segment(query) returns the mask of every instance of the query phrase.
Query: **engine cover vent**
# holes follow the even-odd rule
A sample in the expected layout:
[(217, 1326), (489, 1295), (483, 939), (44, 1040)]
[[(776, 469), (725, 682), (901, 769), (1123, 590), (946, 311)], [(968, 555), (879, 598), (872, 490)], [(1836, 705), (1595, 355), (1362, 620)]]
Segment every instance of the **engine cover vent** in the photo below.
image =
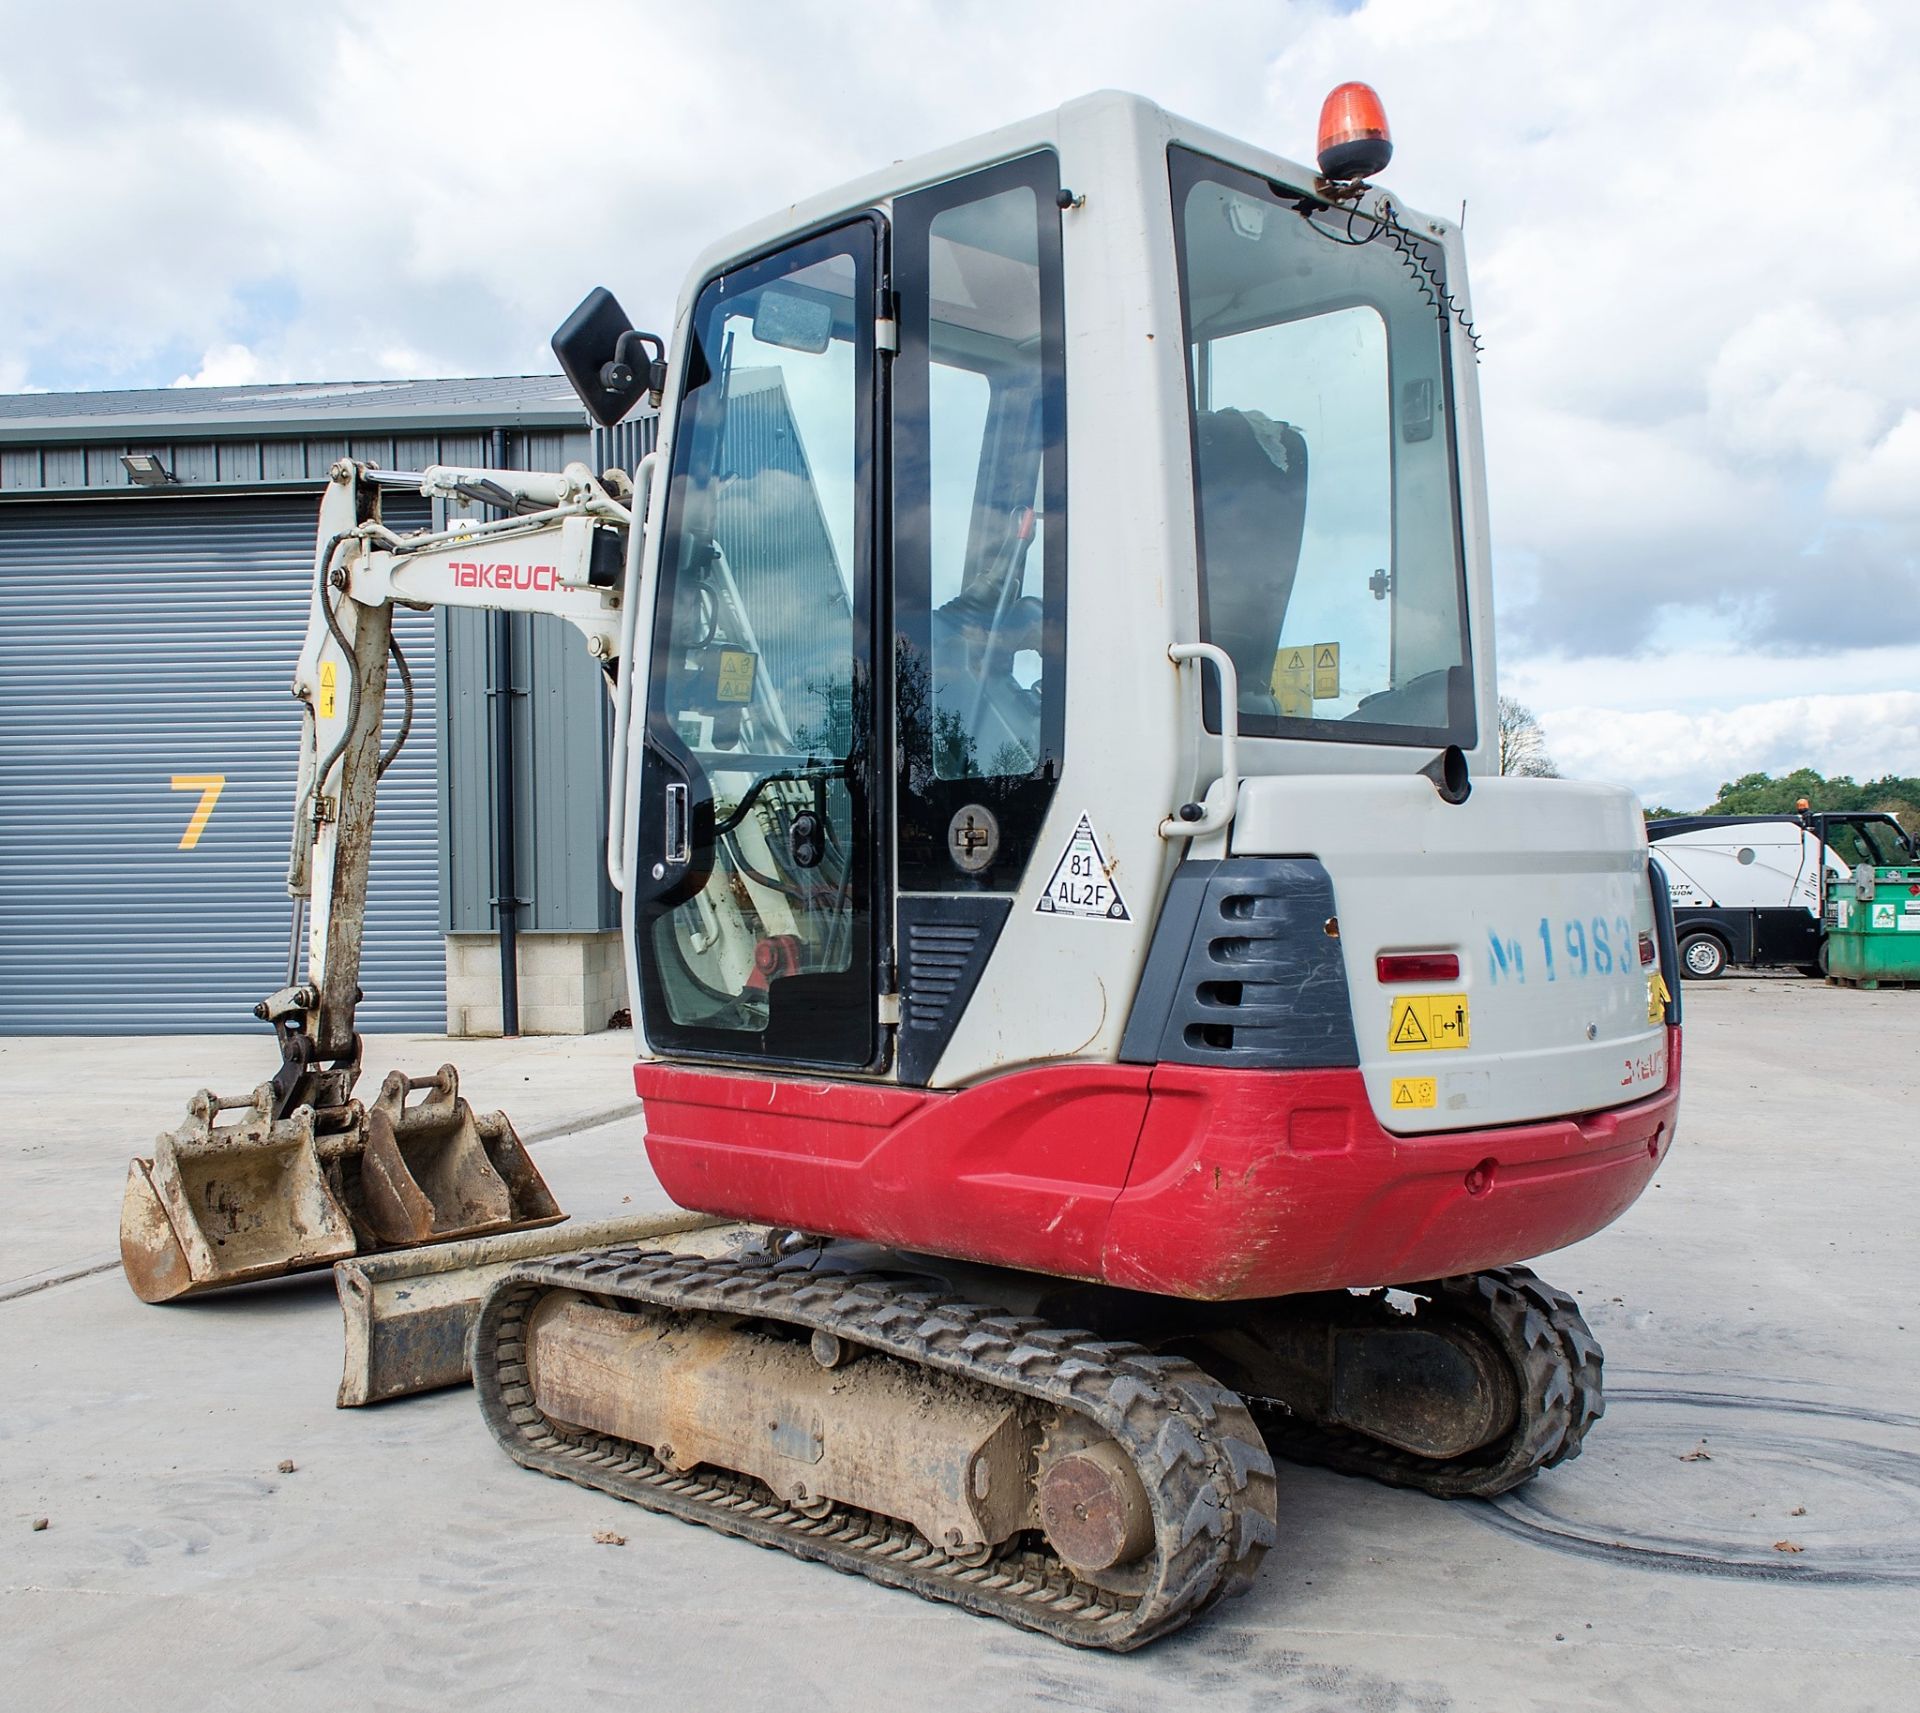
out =
[(1012, 907), (1009, 897), (901, 895), (897, 908), (902, 948), (902, 1012), (895, 1051), (901, 1084), (925, 1087), (972, 994)]
[(1359, 1063), (1350, 996), (1340, 942), (1326, 930), (1336, 914), (1331, 877), (1313, 858), (1231, 858), (1224, 861), (1187, 861), (1177, 870), (1161, 915), (1119, 1056), (1126, 1062), (1288, 1069), (1352, 1067)]

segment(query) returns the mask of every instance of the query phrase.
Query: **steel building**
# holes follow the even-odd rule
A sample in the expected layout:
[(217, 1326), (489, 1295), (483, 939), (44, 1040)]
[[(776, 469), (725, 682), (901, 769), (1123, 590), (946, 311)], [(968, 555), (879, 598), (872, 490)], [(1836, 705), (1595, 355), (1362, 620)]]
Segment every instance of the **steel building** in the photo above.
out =
[[(558, 376), (0, 396), (0, 1033), (164, 1033), (253, 1029), (252, 1004), (286, 980), (291, 922), (284, 884), (299, 724), (288, 686), (307, 617), (318, 496), (332, 462), (348, 454), (397, 471), (443, 463), (555, 469), (572, 459), (633, 462), (651, 424), (595, 436)], [(398, 612), (396, 629), (415, 677), (418, 710), (406, 748), (381, 785), (370, 896), (364, 1028), (485, 1033), (502, 1026), (501, 905), (512, 920), (520, 1027), (531, 1031), (600, 1028), (625, 1001), (600, 819), (609, 720), (600, 676), (571, 632), (554, 621)], [(384, 515), (399, 528), (436, 521), (420, 495), (388, 489)], [(504, 694), (513, 713), (504, 756), (489, 709)], [(389, 730), (399, 719), (399, 686), (389, 691)]]

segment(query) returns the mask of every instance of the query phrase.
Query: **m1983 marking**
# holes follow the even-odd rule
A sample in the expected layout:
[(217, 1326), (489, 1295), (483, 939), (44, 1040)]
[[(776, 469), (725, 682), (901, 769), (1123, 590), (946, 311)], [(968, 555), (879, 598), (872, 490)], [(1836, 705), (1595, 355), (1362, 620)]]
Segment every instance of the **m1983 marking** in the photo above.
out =
[(1503, 936), (1497, 929), (1489, 933), (1489, 979), (1494, 986), (1506, 981), (1524, 985), (1529, 981), (1529, 960), (1534, 978), (1551, 982), (1640, 975), (1636, 940), (1627, 917), (1597, 915), (1590, 918), (1540, 918), (1533, 935)]

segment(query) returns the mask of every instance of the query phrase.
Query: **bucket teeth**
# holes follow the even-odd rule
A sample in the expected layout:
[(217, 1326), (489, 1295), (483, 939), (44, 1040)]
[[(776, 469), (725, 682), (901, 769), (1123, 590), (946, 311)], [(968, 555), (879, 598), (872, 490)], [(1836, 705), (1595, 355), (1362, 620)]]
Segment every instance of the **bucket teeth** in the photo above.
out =
[(310, 1269), (358, 1254), (558, 1223), (564, 1216), (503, 1113), (477, 1117), (459, 1093), (457, 1071), (445, 1065), (430, 1078), (390, 1074), (371, 1109), (350, 1101), (325, 1115), (338, 1127), (321, 1130), (310, 1105), (275, 1118), (272, 1084), (240, 1099), (198, 1092), (183, 1126), (158, 1138), (152, 1157), (132, 1162), (122, 1207), (122, 1264), (135, 1294), (151, 1302)]

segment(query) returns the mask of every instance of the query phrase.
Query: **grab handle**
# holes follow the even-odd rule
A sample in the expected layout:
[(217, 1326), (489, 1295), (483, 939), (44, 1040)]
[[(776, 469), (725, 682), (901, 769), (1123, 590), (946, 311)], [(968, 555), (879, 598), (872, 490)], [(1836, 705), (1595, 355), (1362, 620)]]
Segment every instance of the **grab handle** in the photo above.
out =
[(639, 588), (644, 572), (648, 534), (654, 518), (651, 490), (659, 453), (649, 452), (636, 467), (634, 485), (634, 521), (630, 528), (627, 558), (624, 570), (612, 754), (610, 758), (607, 806), (607, 872), (615, 891), (624, 893), (628, 832), (629, 738), (638, 620)]
[(1239, 780), (1237, 753), (1239, 737), (1237, 670), (1231, 657), (1218, 645), (1198, 642), (1171, 644), (1168, 650), (1169, 658), (1184, 667), (1186, 663), (1211, 664), (1219, 680), (1221, 717), (1221, 782), (1224, 788), (1217, 803), (1189, 802), (1159, 824), (1162, 838), (1202, 836), (1221, 830), (1231, 822), (1236, 811)]

